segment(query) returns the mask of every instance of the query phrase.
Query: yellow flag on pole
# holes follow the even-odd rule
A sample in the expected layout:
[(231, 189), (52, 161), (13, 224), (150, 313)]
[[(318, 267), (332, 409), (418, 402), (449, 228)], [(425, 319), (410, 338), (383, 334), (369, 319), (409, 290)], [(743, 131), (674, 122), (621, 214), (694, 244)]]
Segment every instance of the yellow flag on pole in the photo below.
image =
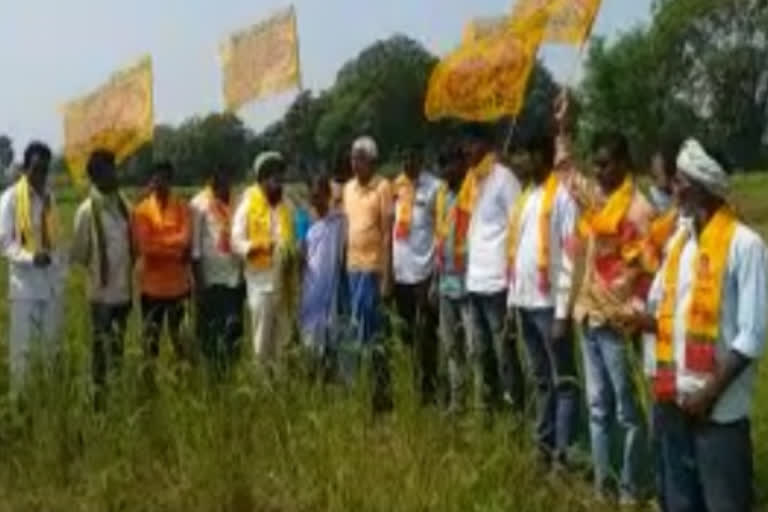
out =
[(249, 101), (280, 92), (294, 86), (301, 87), (296, 14), (292, 6), (277, 13), (268, 19), (229, 37), (222, 47), (221, 52), (223, 75), (223, 91), (226, 107), (230, 110), (236, 110)]
[(549, 42), (581, 46), (588, 38), (600, 7), (602, 0), (518, 0), (513, 9), (511, 17), (513, 24), (519, 22), (525, 23), (538, 12), (545, 12), (548, 19), (544, 41)]
[(536, 56), (543, 31), (522, 33), (507, 29), (496, 34), (463, 46), (445, 58), (437, 65), (430, 78), (425, 105), (425, 116), (432, 121), (447, 117), (453, 117), (471, 121), (492, 121), (508, 115), (517, 115), (523, 106), (528, 81)]
[(66, 104), (63, 108), (63, 117), (65, 144), (64, 153), (74, 182), (83, 183), (85, 179), (85, 169), (87, 160), (91, 152), (96, 149), (106, 149), (114, 152), (118, 162), (132, 154), (144, 144), (152, 139), (154, 127), (153, 94), (153, 75), (151, 58), (147, 55), (136, 64), (115, 73), (108, 82), (89, 95)]

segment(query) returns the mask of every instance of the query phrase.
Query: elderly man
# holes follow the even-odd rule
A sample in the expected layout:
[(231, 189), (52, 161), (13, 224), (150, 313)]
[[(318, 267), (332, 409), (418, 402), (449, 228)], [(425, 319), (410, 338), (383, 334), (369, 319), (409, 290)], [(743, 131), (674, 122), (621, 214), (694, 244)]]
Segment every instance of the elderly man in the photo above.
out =
[(655, 399), (654, 414), (658, 485), (662, 508), (668, 512), (719, 511), (751, 511), (753, 503), (753, 459), (749, 418), (758, 362), (765, 348), (766, 326), (766, 297), (768, 252), (762, 239), (740, 221), (727, 203), (728, 179), (721, 164), (707, 154), (698, 142), (689, 139), (684, 145), (677, 161), (679, 196), (683, 208), (692, 214), (692, 221), (685, 223), (670, 243), (663, 266), (655, 278), (649, 297), (649, 314), (636, 317), (639, 325), (655, 335), (646, 346), (646, 371), (652, 378)]
[(437, 352), (436, 315), (429, 299), (434, 269), (435, 243), (435, 208), (440, 183), (438, 179), (424, 170), (421, 148), (414, 148), (407, 155), (404, 170), (395, 180), (395, 215), (393, 233), (393, 266), (395, 283), (394, 296), (398, 314), (401, 319), (401, 339), (414, 351), (416, 372), (422, 400), (425, 404), (435, 400), (437, 373)]
[[(352, 146), (351, 163), (354, 176), (345, 186), (343, 194), (343, 205), (347, 220), (347, 265), (354, 347), (342, 348), (341, 358), (342, 370), (348, 378), (354, 375), (357, 357), (354, 352), (361, 348), (370, 348), (380, 329), (379, 305), (381, 296), (389, 294), (390, 286), (389, 270), (390, 266), (392, 223), (392, 196), (390, 184), (387, 180), (375, 174), (375, 163), (378, 157), (378, 147), (372, 137), (360, 137)], [(376, 401), (389, 401), (383, 396), (388, 380), (388, 372), (382, 347), (378, 345), (377, 350), (373, 350), (377, 394)], [(386, 403), (382, 402), (375, 405), (385, 407)]]
[(26, 149), (23, 160), (23, 171), (16, 183), (4, 192), (0, 201), (0, 246), (9, 263), (9, 273), (10, 333), (9, 337), (11, 389), (15, 393), (20, 391), (26, 377), (30, 356), (37, 354), (42, 355), (50, 363), (60, 348), (59, 332), (62, 283), (61, 276), (61, 257), (57, 237), (58, 228), (55, 210), (55, 201), (47, 186), (51, 155), (50, 149), (42, 143), (33, 142)]
[(251, 316), (253, 343), (256, 356), (263, 362), (274, 362), (278, 349), (278, 322), (277, 299), (280, 288), (279, 270), (281, 259), (294, 245), (294, 224), (291, 210), (282, 198), (282, 181), (286, 168), (285, 160), (280, 153), (271, 151), (260, 154), (256, 159), (253, 168), (258, 182), (246, 191), (233, 217), (232, 246), (235, 253), (245, 260), (245, 276), (249, 310)]

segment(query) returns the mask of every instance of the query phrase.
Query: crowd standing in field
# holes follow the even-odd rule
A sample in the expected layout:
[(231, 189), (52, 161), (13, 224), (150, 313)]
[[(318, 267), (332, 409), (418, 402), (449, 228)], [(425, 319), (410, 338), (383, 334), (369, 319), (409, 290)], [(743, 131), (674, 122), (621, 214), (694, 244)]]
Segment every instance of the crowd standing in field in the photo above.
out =
[[(307, 228), (282, 191), (287, 159), (278, 152), (263, 152), (253, 162), (253, 184), (236, 200), (229, 166), (213, 168), (205, 186), (187, 206), (173, 189), (174, 168), (169, 162), (157, 163), (144, 196), (133, 210), (119, 190), (114, 154), (95, 150), (86, 166), (93, 188), (77, 210), (69, 260), (86, 268), (93, 329), (92, 369), (97, 408), (107, 407), (108, 373), (119, 368), (137, 271), (145, 356), (156, 359), (164, 323), (179, 359), (190, 356), (180, 332), (194, 302), (201, 352), (220, 376), (235, 363), (244, 334), (243, 301), (248, 305), (253, 351), (259, 363), (274, 368), (286, 341), (297, 332), (315, 375), (355, 385), (363, 358), (371, 358), (374, 412), (392, 409), (388, 339), (392, 333), (412, 352), (416, 388), (424, 406), (439, 403), (441, 376), (446, 376), (448, 418), (461, 414), (470, 405), (486, 412), (516, 410), (521, 384), (515, 332), (522, 334), (536, 398), (535, 438), (542, 466), (563, 474), (573, 471), (572, 453), (580, 401), (576, 333), (580, 332), (596, 498), (632, 507), (648, 498), (643, 472), (653, 453), (658, 501), (663, 511), (749, 511), (753, 504), (753, 459), (749, 418), (757, 363), (765, 348), (767, 248), (759, 236), (739, 221), (727, 201), (728, 177), (722, 163), (694, 140), (659, 145), (647, 194), (640, 185), (622, 134), (597, 134), (591, 148), (592, 173), (571, 157), (566, 100), (560, 100), (555, 134), (533, 138), (524, 145), (528, 165), (514, 172), (503, 163), (480, 128), (468, 127), (465, 138), (438, 155), (439, 176), (427, 171), (421, 149), (414, 147), (406, 156), (403, 171), (391, 181), (377, 174), (378, 147), (370, 136), (357, 139), (334, 177), (313, 176), (308, 190), (313, 218)], [(24, 154), (22, 174), (0, 199), (0, 244), (9, 264), (11, 390), (22, 394), (30, 353), (37, 348), (49, 364), (57, 354), (66, 252), (58, 235), (55, 199), (46, 184), (52, 155), (45, 145), (33, 142)], [(642, 338), (646, 373), (653, 400), (651, 418), (645, 418), (630, 361)], [(612, 468), (611, 446), (619, 434), (622, 453), (619, 470)], [(300, 268), (300, 287), (293, 291), (286, 274)], [(397, 313), (391, 323), (381, 309), (390, 303)]]

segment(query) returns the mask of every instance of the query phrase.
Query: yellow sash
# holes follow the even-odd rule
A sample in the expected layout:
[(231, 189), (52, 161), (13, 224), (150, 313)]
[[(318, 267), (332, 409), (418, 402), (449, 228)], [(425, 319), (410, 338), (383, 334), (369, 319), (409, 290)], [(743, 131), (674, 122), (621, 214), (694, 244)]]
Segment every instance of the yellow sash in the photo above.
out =
[[(255, 185), (245, 192), (248, 199), (248, 236), (254, 250), (248, 261), (255, 269), (264, 270), (270, 268), (272, 264), (272, 224), (269, 201), (259, 185)], [(290, 208), (282, 200), (277, 207), (277, 241), (279, 246), (292, 246), (295, 237)]]
[[(538, 228), (539, 240), (537, 260), (538, 264), (539, 285), (543, 293), (548, 293), (550, 289), (549, 275), (550, 259), (550, 240), (551, 218), (559, 182), (557, 175), (553, 172), (546, 181), (544, 185)], [(526, 187), (525, 191), (520, 195), (510, 216), (510, 230), (508, 251), (510, 270), (513, 280), (516, 261), (517, 251), (519, 246), (522, 215), (525, 206), (531, 193), (531, 187)]]
[(395, 190), (397, 198), (397, 206), (395, 230), (395, 238), (399, 240), (405, 240), (409, 237), (410, 233), (413, 206), (415, 193), (415, 187), (413, 182), (405, 173), (401, 173), (395, 181)]
[(634, 191), (634, 184), (631, 176), (627, 175), (621, 186), (612, 193), (600, 211), (588, 210), (582, 217), (579, 223), (579, 231), (581, 235), (585, 237), (592, 234), (599, 235), (613, 235), (617, 234), (620, 223), (625, 216), (632, 202)]
[[(695, 261), (691, 300), (686, 316), (686, 369), (703, 374), (712, 374), (715, 366), (715, 351), (719, 333), (719, 323), (723, 281), (732, 239), (738, 224), (735, 215), (728, 206), (723, 206), (713, 217), (701, 233)], [(655, 383), (655, 393), (659, 401), (674, 400), (676, 396), (676, 371), (674, 359), (674, 321), (677, 305), (677, 293), (680, 259), (690, 234), (685, 230), (674, 242), (670, 250), (663, 279), (663, 298), (657, 314), (657, 334), (656, 353), (657, 367)]]
[(57, 218), (54, 204), (50, 197), (45, 199), (42, 214), (42, 240), (37, 241), (34, 231), (31, 210), (31, 189), (26, 175), (21, 175), (16, 185), (16, 205), (15, 216), (16, 226), (22, 246), (27, 252), (36, 253), (40, 247), (47, 252), (56, 246), (58, 227)]

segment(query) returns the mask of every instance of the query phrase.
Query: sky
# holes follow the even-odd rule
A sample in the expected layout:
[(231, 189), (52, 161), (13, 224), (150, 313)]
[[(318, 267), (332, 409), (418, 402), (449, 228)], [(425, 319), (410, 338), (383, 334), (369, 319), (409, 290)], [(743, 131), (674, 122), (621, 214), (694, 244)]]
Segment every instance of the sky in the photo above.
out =
[[(0, 131), (13, 137), (17, 154), (30, 139), (41, 139), (58, 148), (63, 142), (59, 108), (65, 101), (84, 95), (104, 82), (111, 73), (149, 52), (154, 60), (156, 122), (176, 124), (193, 114), (201, 115), (222, 109), (218, 48), (229, 33), (249, 26), (288, 4), (288, 0), (3, 0), (0, 21), (0, 81)], [(510, 0), (296, 0), (303, 80), (305, 88), (321, 90), (332, 85), (338, 68), (372, 42), (401, 32), (420, 41), (429, 51), (442, 56), (458, 45), (464, 23), (472, 17), (497, 15), (508, 11)], [(605, 0), (593, 32), (610, 38), (648, 20), (651, 0)], [(287, 93), (246, 106), (239, 112), (247, 125), (257, 131), (280, 117), (296, 93)], [(578, 52), (571, 48), (544, 46), (540, 56), (561, 82), (578, 75)]]

